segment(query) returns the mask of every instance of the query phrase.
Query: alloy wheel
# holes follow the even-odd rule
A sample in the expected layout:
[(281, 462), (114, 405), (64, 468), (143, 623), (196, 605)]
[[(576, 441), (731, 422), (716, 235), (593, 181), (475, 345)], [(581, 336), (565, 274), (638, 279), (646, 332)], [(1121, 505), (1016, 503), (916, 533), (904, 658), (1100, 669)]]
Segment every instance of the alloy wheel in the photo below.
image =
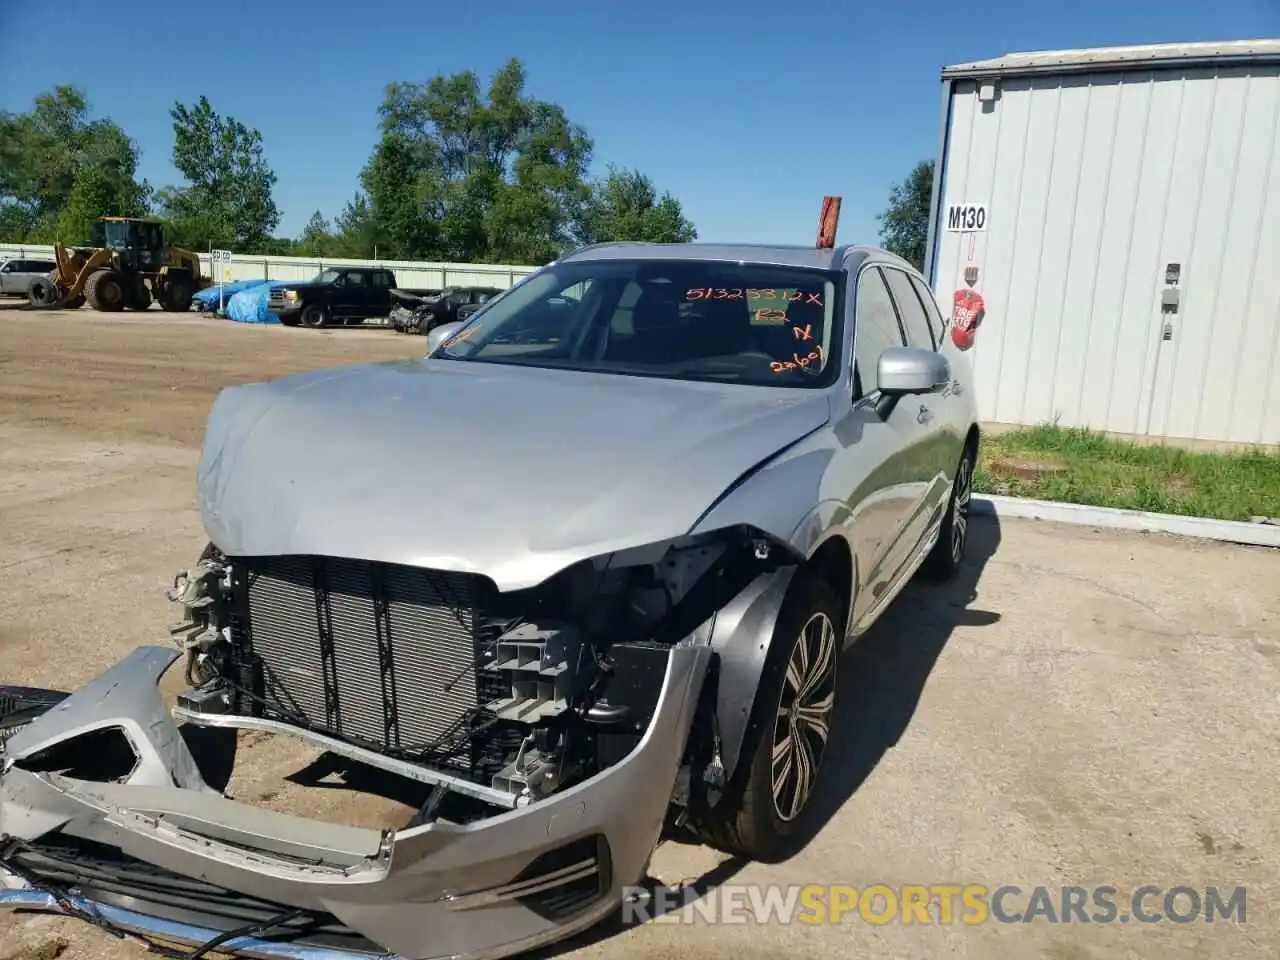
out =
[(798, 817), (810, 800), (828, 740), (835, 699), (837, 644), (835, 628), (827, 614), (819, 612), (810, 617), (793, 646), (784, 677), (775, 720), (772, 756), (772, 795), (775, 812), (780, 820), (790, 823)]
[(951, 553), (953, 562), (958, 564), (963, 557), (965, 549), (972, 488), (972, 476), (973, 466), (971, 457), (966, 453), (962, 459), (957, 473), (953, 503), (953, 509), (951, 539)]

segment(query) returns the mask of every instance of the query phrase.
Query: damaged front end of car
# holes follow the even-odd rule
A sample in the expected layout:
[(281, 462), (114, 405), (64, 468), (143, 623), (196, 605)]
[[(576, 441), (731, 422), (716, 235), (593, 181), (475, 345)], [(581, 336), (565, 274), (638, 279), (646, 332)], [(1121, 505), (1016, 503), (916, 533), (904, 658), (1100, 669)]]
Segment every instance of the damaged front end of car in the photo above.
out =
[[(209, 949), (263, 957), (498, 957), (556, 941), (593, 924), (618, 907), (626, 887), (641, 880), (668, 817), (696, 819), (717, 803), (751, 728), (754, 696), (775, 620), (797, 559), (785, 545), (751, 528), (734, 528), (625, 550), (575, 564), (536, 587), (503, 593), (484, 576), (333, 556), (226, 557), (212, 545), (169, 594), (184, 613), (174, 634), (180, 648), (146, 646), (34, 719), (4, 743), (0, 779), (0, 905), (62, 911), (191, 957)], [(302, 740), (330, 755), (419, 784), (426, 799), (398, 829), (337, 825), (233, 800), (224, 792), (226, 743), (245, 730)], [(159, 679), (181, 658), (188, 686), (170, 708), (161, 697)]]

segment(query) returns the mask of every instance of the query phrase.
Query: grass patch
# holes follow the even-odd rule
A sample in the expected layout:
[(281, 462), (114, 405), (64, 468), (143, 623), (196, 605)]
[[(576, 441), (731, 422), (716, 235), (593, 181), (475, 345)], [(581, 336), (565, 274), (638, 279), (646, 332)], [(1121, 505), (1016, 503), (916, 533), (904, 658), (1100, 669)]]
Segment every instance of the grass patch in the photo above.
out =
[(1229, 520), (1249, 520), (1255, 516), (1280, 517), (1280, 454), (1261, 452), (1205, 453), (1164, 446), (1144, 446), (1081, 429), (1046, 425), (984, 436), (975, 478), (975, 489), (984, 493)]

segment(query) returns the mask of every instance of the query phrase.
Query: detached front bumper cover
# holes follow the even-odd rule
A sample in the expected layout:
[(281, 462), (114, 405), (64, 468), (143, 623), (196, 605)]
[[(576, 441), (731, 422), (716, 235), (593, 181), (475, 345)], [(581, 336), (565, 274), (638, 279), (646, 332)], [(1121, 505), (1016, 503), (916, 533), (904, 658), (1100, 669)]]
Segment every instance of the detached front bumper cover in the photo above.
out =
[[(187, 952), (163, 948), (170, 956), (199, 957), (210, 949), (245, 956), (329, 960), (394, 956), (409, 959), (502, 957), (563, 939), (596, 923), (619, 906), (624, 887), (641, 879), (662, 828), (709, 659), (710, 647), (682, 644), (671, 649), (655, 716), (636, 750), (597, 776), (533, 804), (464, 825), (436, 822), (392, 832), (341, 826), (261, 809), (229, 799), (208, 786), (180, 731), (161, 701), (156, 683), (178, 656), (172, 648), (142, 647), (10, 738), (0, 767), (0, 906), (61, 912), (156, 944), (183, 945)], [(123, 732), (138, 759), (124, 782), (98, 782), (22, 767), (50, 747), (102, 731)], [(155, 894), (155, 884), (121, 888), (73, 858), (61, 861), (29, 853), (54, 839), (105, 848), (164, 879), (166, 895)], [(341, 929), (337, 947), (309, 935), (305, 927)], [(237, 909), (201, 909), (218, 901), (214, 891), (224, 891)]]

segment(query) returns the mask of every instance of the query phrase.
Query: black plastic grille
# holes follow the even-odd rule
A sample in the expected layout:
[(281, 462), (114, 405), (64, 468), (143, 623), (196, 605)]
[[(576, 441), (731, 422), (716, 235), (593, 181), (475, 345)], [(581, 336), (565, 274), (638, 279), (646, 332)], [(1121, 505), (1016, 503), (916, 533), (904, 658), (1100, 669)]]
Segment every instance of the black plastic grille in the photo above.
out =
[(597, 869), (595, 873), (518, 899), (520, 903), (546, 919), (563, 922), (598, 902), (609, 891), (612, 881), (611, 852), (606, 838), (602, 834), (583, 838), (539, 856), (518, 875), (515, 882), (536, 880), (548, 874), (584, 862), (593, 861)]
[(63, 692), (38, 688), (11, 686), (0, 686), (0, 749), (4, 746), (11, 737), (27, 726), (40, 715), (66, 698), (68, 694)]
[(379, 749), (411, 755), (441, 741), (451, 746), (438, 759), (450, 766), (472, 769), (476, 760), (469, 732), (482, 706), (504, 694), (478, 677), (474, 667), (485, 643), (492, 639), (478, 608), (484, 583), (470, 575), (328, 557), (239, 558), (232, 563), (237, 615), (233, 628), (243, 681), (257, 691), (256, 711), (284, 719), (304, 719), (310, 726)]

